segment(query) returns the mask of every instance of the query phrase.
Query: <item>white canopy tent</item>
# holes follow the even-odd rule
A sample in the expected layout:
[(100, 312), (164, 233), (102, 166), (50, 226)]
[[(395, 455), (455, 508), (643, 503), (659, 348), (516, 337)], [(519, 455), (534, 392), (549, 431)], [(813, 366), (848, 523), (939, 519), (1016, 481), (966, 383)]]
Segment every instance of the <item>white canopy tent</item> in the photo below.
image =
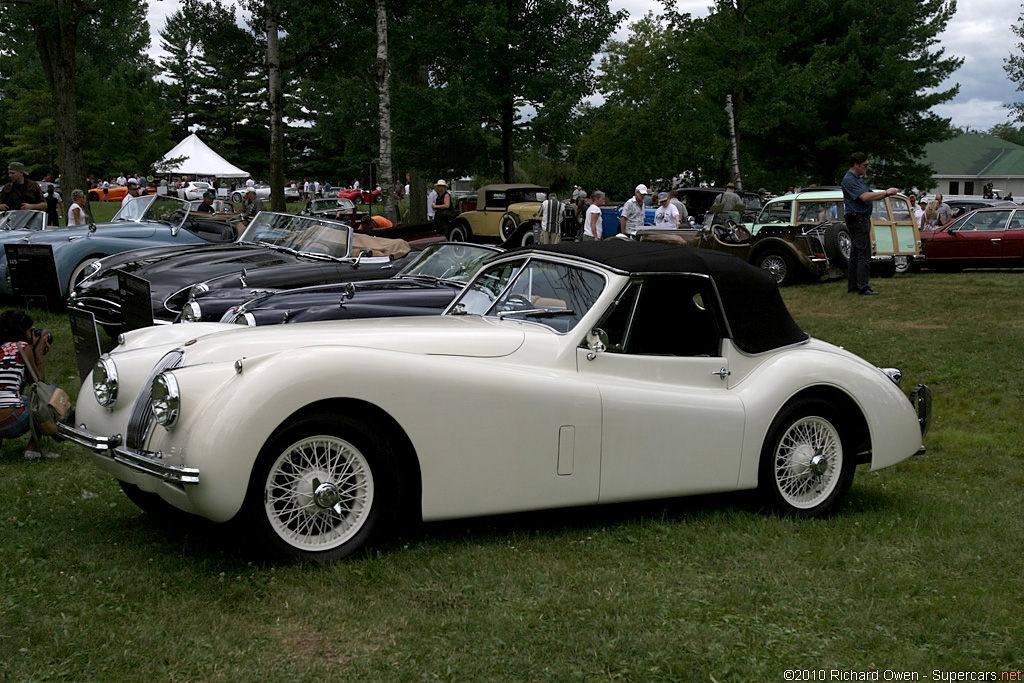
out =
[(184, 139), (154, 164), (156, 171), (161, 174), (187, 175), (191, 177), (200, 176), (215, 176), (219, 178), (248, 178), (250, 174), (229, 163), (193, 133)]

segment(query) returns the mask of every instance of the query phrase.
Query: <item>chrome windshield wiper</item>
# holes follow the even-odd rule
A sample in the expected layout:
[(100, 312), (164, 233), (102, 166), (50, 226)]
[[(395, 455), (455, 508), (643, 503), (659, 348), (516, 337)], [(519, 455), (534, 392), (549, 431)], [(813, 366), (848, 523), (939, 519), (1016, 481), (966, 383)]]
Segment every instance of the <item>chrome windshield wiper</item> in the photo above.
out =
[(273, 250), (291, 254), (294, 255), (298, 255), (301, 253), (293, 248), (266, 242), (258, 242), (259, 245), (269, 248)]
[(502, 319), (507, 316), (518, 315), (541, 318), (546, 317), (553, 317), (569, 315), (575, 315), (575, 311), (571, 309), (560, 308), (556, 309), (550, 308), (539, 308), (537, 309), (530, 309), (511, 311), (502, 311), (497, 313), (497, 318)]

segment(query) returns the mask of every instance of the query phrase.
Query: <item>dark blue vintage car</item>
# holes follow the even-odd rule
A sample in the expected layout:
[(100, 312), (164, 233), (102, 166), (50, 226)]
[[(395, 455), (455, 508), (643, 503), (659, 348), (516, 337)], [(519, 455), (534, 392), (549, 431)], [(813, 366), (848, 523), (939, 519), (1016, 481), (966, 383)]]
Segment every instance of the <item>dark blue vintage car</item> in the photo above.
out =
[[(384, 280), (361, 281), (293, 289), (288, 291), (257, 293), (249, 300), (226, 311), (220, 321), (252, 326), (324, 320), (433, 315), (440, 314), (488, 259), (503, 252), (499, 247), (449, 242), (430, 245), (421, 252), (394, 277)], [(228, 294), (229, 290), (211, 291), (197, 297), (186, 306), (182, 318), (186, 320), (209, 320), (208, 311), (221, 310), (221, 306), (214, 302)]]
[[(151, 308), (153, 323), (173, 324), (190, 298), (199, 292), (227, 288), (236, 293), (239, 288), (288, 288), (316, 284), (386, 277), (398, 271), (394, 256), (400, 257), (409, 252), (408, 242), (390, 239), (377, 240), (368, 251), (357, 246), (367, 241), (346, 224), (324, 218), (262, 212), (255, 217), (237, 243), (180, 247), (156, 247), (132, 251), (98, 260), (86, 271), (69, 299), (73, 307), (93, 313), (98, 323), (113, 334), (126, 330), (124, 307), (130, 305), (135, 310)], [(119, 272), (147, 281), (149, 293), (135, 290), (122, 296), (119, 286)], [(132, 301), (131, 297), (146, 297), (148, 302)]]
[[(199, 218), (189, 212), (188, 202), (163, 195), (148, 195), (134, 199), (120, 209), (109, 223), (35, 230), (30, 226), (20, 229), (11, 229), (0, 232), (0, 245), (4, 243), (51, 245), (62, 296), (67, 296), (89, 266), (101, 258), (142, 247), (166, 245), (183, 246), (230, 242), (235, 240), (236, 234), (227, 222)], [(0, 247), (0, 294), (12, 294), (5, 251)]]

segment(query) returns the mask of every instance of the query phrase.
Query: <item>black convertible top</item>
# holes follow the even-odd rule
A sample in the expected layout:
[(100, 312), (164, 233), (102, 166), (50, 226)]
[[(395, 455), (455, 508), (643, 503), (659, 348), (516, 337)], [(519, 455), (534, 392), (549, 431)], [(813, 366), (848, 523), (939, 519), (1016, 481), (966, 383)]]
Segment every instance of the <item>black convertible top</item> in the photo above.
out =
[(709, 250), (650, 242), (614, 239), (610, 240), (561, 243), (556, 245), (531, 245), (530, 251), (555, 253), (585, 259), (626, 274), (675, 273), (690, 273), (706, 275), (713, 280), (722, 302), (724, 315), (730, 327), (734, 343), (746, 353), (759, 353), (808, 340), (809, 335), (801, 330), (788, 311), (774, 278), (769, 273), (734, 256)]

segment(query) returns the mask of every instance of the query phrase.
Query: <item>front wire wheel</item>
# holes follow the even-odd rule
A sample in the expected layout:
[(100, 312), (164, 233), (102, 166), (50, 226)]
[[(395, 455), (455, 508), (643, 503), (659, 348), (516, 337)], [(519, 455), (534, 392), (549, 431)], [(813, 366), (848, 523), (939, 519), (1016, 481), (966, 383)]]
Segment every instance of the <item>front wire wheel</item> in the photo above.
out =
[(393, 450), (376, 425), (347, 416), (317, 415), (296, 422), (268, 442), (258, 458), (251, 477), (243, 521), (257, 533), (277, 555), (295, 559), (318, 561), (339, 559), (361, 551), (369, 544), (389, 531), (397, 515), (401, 479)]
[(855, 466), (852, 452), (845, 443), (831, 408), (816, 400), (796, 404), (785, 411), (777, 418), (763, 449), (759, 484), (769, 503), (785, 512), (804, 517), (826, 516), (832, 513), (845, 496), (852, 482)]
[(374, 498), (374, 482), (371, 468), (365, 456), (352, 444), (337, 437), (324, 435), (305, 438), (291, 445), (271, 465), (264, 487), (264, 511), (271, 527), (287, 544), (301, 551), (318, 552), (333, 549), (351, 540), (368, 522)]

